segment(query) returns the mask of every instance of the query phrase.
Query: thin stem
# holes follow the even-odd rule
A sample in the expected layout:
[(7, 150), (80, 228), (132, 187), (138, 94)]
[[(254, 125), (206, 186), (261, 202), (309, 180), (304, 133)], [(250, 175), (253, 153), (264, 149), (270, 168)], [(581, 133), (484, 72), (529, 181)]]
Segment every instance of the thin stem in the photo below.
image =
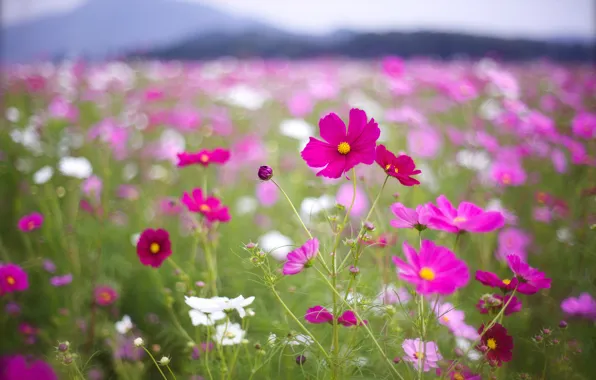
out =
[(425, 353), (426, 347), (425, 341), (426, 333), (426, 319), (424, 315), (424, 298), (422, 294), (420, 294), (419, 299), (419, 319), (421, 327), (421, 336), (420, 340), (423, 347), (423, 354), (421, 359), (418, 364), (418, 379), (422, 379), (424, 363), (426, 359), (426, 351)]
[[(211, 338), (211, 330), (209, 326), (207, 326), (207, 342), (205, 348), (205, 364), (208, 375), (210, 380), (214, 380), (210, 370), (209, 363), (209, 357)], [(198, 347), (200, 351), (201, 346), (198, 346)]]
[(197, 343), (192, 339), (188, 333), (183, 327), (178, 320), (178, 319), (172, 308), (173, 307), (168, 307), (168, 311), (176, 327), (188, 340), (188, 341), (193, 343), (196, 345)]
[(174, 380), (176, 380), (176, 376), (175, 375), (171, 369), (169, 365), (166, 365), (166, 367), (172, 376)]
[(150, 357), (154, 363), (160, 373), (165, 380), (168, 380), (153, 356), (149, 350), (144, 346), (141, 346)]

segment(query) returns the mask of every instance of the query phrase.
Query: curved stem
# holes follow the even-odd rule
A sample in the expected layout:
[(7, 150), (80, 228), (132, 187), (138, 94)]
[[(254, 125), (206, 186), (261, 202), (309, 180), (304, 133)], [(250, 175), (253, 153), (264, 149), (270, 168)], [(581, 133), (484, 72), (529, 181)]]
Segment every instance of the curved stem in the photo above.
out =
[(154, 363), (160, 373), (165, 380), (168, 380), (153, 356), (149, 350), (144, 346), (141, 346), (150, 357)]
[(174, 380), (176, 380), (176, 376), (175, 375), (171, 369), (169, 365), (166, 365), (166, 367), (172, 376)]

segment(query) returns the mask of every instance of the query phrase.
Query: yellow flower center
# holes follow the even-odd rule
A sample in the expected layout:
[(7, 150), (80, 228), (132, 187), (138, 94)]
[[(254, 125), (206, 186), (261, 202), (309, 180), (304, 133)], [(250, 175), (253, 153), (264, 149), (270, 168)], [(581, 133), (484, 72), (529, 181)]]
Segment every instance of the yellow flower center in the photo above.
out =
[(224, 333), (224, 336), (229, 339), (233, 339), (235, 336), (236, 335), (232, 332), (228, 331)]
[(423, 267), (419, 272), (419, 276), (423, 279), (429, 281), (431, 281), (435, 279), (435, 274), (433, 270), (427, 267)]
[(462, 223), (467, 221), (467, 218), (458, 216), (459, 217), (454, 218), (453, 221), (455, 223)]
[(497, 347), (497, 343), (495, 339), (493, 338), (489, 338), (487, 341), (487, 347), (492, 350), (495, 350)]
[(447, 316), (443, 316), (441, 319), (446, 323), (449, 322), (449, 318)]
[(453, 375), (453, 380), (465, 380), (464, 376), (459, 372), (455, 372)]
[(338, 145), (337, 149), (340, 154), (345, 155), (349, 153), (351, 149), (350, 145), (347, 142), (343, 142)]
[(506, 285), (508, 285), (512, 282), (511, 281), (510, 279), (506, 279), (502, 280), (502, 283)]
[(511, 182), (511, 176), (508, 174), (503, 174), (501, 178), (502, 182), (505, 184), (510, 184)]
[(420, 360), (424, 358), (424, 353), (422, 352), (415, 352), (414, 354), (414, 358)]
[(14, 278), (15, 277), (9, 276), (6, 277), (6, 282), (10, 285), (14, 285), (16, 282)]
[(200, 211), (203, 212), (207, 212), (211, 211), (210, 207), (208, 205), (204, 204), (202, 204), (199, 208)]
[(112, 298), (111, 294), (109, 292), (103, 291), (105, 292), (101, 292), (99, 296), (100, 300), (104, 302), (109, 302)]
[(543, 192), (539, 192), (537, 198), (538, 198), (538, 202), (542, 204), (545, 203), (546, 198), (546, 194)]
[(387, 164), (385, 167), (385, 170), (388, 171), (390, 170), (391, 166), (391, 164)]
[(208, 162), (209, 158), (208, 155), (205, 154), (201, 154), (200, 157), (200, 161), (204, 163)]
[(27, 229), (29, 230), (33, 230), (35, 226), (34, 222), (33, 221), (29, 221), (27, 225)]
[(152, 254), (157, 254), (160, 250), (160, 245), (158, 243), (154, 242), (150, 245), (150, 250)]

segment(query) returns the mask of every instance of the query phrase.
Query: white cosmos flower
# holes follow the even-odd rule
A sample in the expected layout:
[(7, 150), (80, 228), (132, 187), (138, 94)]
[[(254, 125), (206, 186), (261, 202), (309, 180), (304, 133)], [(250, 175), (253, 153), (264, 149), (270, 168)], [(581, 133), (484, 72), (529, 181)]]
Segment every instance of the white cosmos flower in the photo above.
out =
[(297, 334), (290, 338), (288, 338), (288, 345), (293, 346), (299, 345), (303, 345), (307, 346), (312, 344), (315, 342), (314, 341), (310, 336), (302, 334)]
[(257, 209), (258, 203), (256, 199), (252, 197), (248, 196), (243, 196), (238, 199), (236, 205), (237, 213), (241, 215), (253, 213)]
[(204, 326), (211, 326), (218, 320), (224, 319), (227, 315), (223, 312), (216, 312), (209, 314), (204, 313), (198, 310), (192, 309), (188, 312), (191, 319), (191, 323), (195, 326), (203, 325)]
[(306, 139), (308, 141), (309, 137), (314, 134), (314, 127), (308, 123), (303, 119), (289, 119), (282, 121), (279, 128), (281, 133), (286, 136), (294, 138), (300, 140)]
[(216, 331), (214, 339), (217, 343), (223, 345), (223, 346), (230, 345), (240, 344), (243, 340), (246, 333), (241, 327), (238, 323), (224, 323), (216, 326)]
[(277, 335), (273, 333), (270, 333), (267, 340), (267, 344), (272, 345), (274, 345), (275, 344), (277, 339)]
[(284, 235), (277, 231), (270, 231), (264, 235), (259, 238), (258, 244), (265, 252), (269, 252), (273, 258), (279, 261), (285, 261), (288, 253), (293, 250), (293, 241), (288, 237)]
[(300, 209), (301, 218), (307, 223), (311, 222), (312, 217), (316, 215), (322, 211), (332, 208), (335, 204), (335, 197), (325, 194), (318, 198), (312, 197), (308, 197), (303, 200), (301, 204)]
[(254, 301), (255, 297), (253, 296), (245, 299), (242, 295), (232, 299), (225, 297), (213, 297), (209, 299), (205, 298), (191, 297), (186, 297), (185, 301), (190, 307), (203, 313), (210, 313), (208, 314), (220, 313), (226, 311), (236, 310), (241, 318), (246, 317), (246, 312), (243, 308), (249, 305)]
[(116, 331), (121, 334), (125, 334), (133, 328), (133, 325), (130, 316), (126, 315), (124, 315), (121, 321), (116, 322), (115, 325)]
[(77, 178), (82, 179), (88, 178), (92, 173), (92, 167), (89, 161), (84, 157), (64, 157), (59, 161), (58, 166), (59, 170), (63, 175)]
[(18, 109), (14, 107), (10, 107), (6, 109), (6, 116), (7, 120), (12, 122), (15, 123), (19, 120), (20, 116), (20, 113)]
[(477, 351), (473, 349), (470, 349), (471, 344), (469, 340), (460, 337), (456, 337), (456, 346), (461, 350), (464, 352), (468, 352), (468, 358), (471, 360), (475, 361), (479, 360), (482, 356), (482, 354)]
[(40, 169), (36, 172), (33, 175), (33, 182), (36, 184), (44, 184), (50, 180), (52, 178), (53, 174), (53, 168), (49, 166), (44, 166), (44, 167)]

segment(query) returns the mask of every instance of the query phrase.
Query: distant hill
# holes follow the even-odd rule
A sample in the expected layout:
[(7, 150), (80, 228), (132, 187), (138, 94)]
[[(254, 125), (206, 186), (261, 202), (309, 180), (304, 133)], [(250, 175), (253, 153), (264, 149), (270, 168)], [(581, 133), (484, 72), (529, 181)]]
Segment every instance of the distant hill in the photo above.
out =
[(153, 58), (191, 60), (198, 59), (209, 59), (224, 56), (278, 58), (307, 58), (325, 56), (341, 56), (353, 58), (372, 58), (395, 54), (403, 57), (426, 56), (447, 59), (462, 55), (472, 58), (484, 57), (489, 55), (505, 60), (524, 60), (540, 58), (547, 58), (558, 61), (596, 62), (596, 45), (589, 41), (543, 41), (520, 39), (510, 39), (454, 33), (432, 32), (410, 32), (362, 33), (342, 31), (323, 37), (301, 36), (285, 34), (270, 34), (258, 29), (251, 29), (239, 35), (230, 35), (219, 33), (205, 34), (184, 40), (171, 46), (153, 50), (140, 56)]
[(74, 53), (92, 58), (102, 58), (108, 55), (120, 54), (134, 50), (151, 50), (157, 47), (187, 38), (213, 32), (224, 33), (239, 33), (247, 27), (267, 29), (266, 25), (247, 19), (242, 19), (200, 4), (181, 2), (170, 0), (89, 0), (85, 4), (69, 12), (55, 15), (2, 28), (0, 49), (3, 61), (14, 62), (25, 62), (41, 58), (53, 58)]

